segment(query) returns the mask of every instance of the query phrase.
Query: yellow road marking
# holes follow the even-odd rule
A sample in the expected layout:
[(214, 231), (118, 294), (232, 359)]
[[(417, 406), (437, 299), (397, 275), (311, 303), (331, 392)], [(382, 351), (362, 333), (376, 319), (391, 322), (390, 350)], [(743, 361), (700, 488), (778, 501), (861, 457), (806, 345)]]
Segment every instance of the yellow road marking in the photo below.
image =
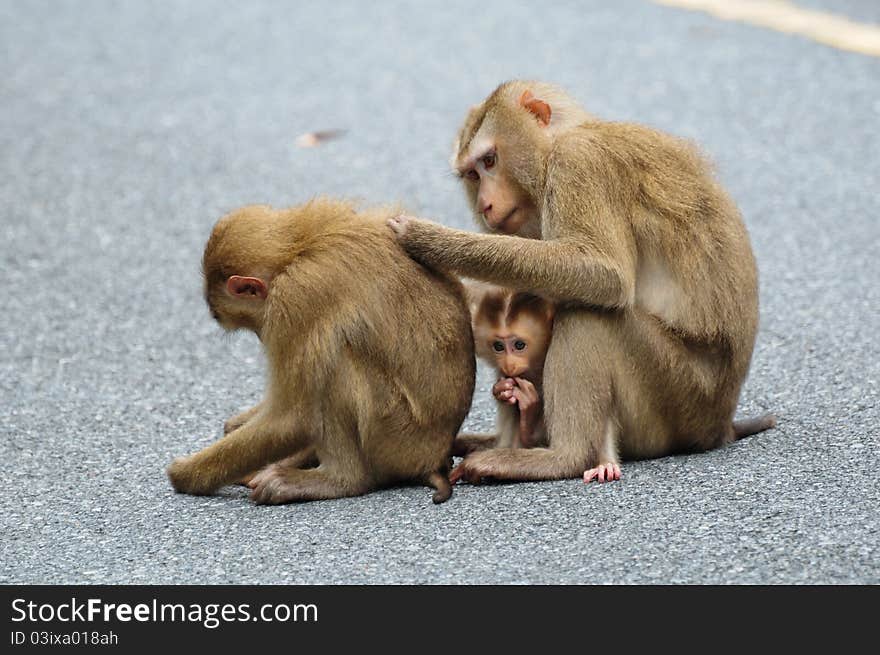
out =
[(825, 12), (801, 8), (791, 3), (780, 0), (652, 0), (657, 4), (705, 12), (721, 19), (748, 23), (788, 33), (801, 35), (819, 42), (839, 49), (856, 52), (872, 56), (880, 56), (880, 26), (855, 22), (841, 16)]

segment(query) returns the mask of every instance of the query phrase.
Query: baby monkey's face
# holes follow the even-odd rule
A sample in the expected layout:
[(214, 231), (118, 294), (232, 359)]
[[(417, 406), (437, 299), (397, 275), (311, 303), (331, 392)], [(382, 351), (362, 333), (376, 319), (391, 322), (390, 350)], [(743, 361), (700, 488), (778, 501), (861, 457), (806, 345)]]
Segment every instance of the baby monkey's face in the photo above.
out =
[(474, 325), (478, 354), (495, 368), (501, 377), (524, 378), (534, 383), (540, 382), (545, 358), (550, 341), (552, 328), (552, 318), (545, 312), (520, 311), (514, 316), (503, 314), (492, 321), (480, 318), (479, 313)]
[(498, 330), (490, 337), (488, 345), (494, 359), (496, 368), (503, 377), (520, 377), (535, 382), (535, 377), (542, 370), (549, 338), (549, 330), (528, 316), (508, 326), (506, 330)]

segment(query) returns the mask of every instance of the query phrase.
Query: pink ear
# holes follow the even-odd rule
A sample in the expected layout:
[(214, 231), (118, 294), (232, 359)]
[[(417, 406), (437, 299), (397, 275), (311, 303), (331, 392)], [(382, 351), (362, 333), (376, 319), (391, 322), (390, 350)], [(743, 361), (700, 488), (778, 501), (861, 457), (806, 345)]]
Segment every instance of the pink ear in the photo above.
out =
[(550, 105), (542, 100), (535, 98), (530, 90), (525, 90), (521, 96), (520, 100), (520, 104), (534, 115), (543, 126), (549, 125), (552, 112)]
[(237, 297), (244, 297), (266, 299), (268, 291), (266, 284), (262, 279), (254, 277), (234, 276), (230, 276), (227, 281), (226, 286), (228, 293)]

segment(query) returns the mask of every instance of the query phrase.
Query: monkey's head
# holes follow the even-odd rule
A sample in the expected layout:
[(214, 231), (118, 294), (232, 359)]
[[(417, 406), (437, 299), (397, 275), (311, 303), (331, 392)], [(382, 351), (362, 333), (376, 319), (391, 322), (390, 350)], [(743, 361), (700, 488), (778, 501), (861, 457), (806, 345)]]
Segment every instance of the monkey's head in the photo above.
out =
[(226, 215), (217, 222), (206, 245), (202, 262), (205, 298), (213, 317), (224, 329), (231, 330), (245, 328), (259, 333), (263, 323), (266, 301), (271, 291), (272, 280), (290, 260), (289, 235), (284, 234), (278, 218), (279, 212), (267, 206), (249, 206)]
[(554, 86), (538, 82), (512, 81), (501, 85), (483, 102), (470, 110), (455, 142), (451, 162), (454, 170), (462, 180), (475, 214), (490, 230), (532, 237), (540, 236), (539, 210), (536, 198), (543, 197), (544, 163), (554, 138), (561, 133), (587, 120), (589, 116), (564, 92)]
[(522, 377), (534, 383), (540, 383), (547, 351), (552, 335), (552, 326), (555, 310), (553, 303), (541, 297), (525, 292), (513, 292), (507, 289), (482, 287), (475, 291), (470, 285), (468, 289), (471, 301), (476, 354), (495, 367), (497, 371), (505, 377)]

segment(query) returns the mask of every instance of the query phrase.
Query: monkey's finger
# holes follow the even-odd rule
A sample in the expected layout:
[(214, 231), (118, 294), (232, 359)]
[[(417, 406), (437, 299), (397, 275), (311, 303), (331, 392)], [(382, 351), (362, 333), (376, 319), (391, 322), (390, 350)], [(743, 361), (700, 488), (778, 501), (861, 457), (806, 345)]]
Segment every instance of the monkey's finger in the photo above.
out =
[(497, 381), (493, 386), (493, 394), (496, 394), (506, 390), (512, 390), (515, 385), (514, 381), (510, 378), (504, 378)]
[(513, 391), (514, 399), (518, 404), (521, 411), (528, 410), (532, 405), (532, 399), (520, 389)]
[(463, 477), (465, 468), (467, 468), (461, 463), (457, 468), (453, 469), (449, 476), (449, 480), (450, 484), (455, 484)]
[(597, 468), (592, 468), (584, 472), (583, 477), (583, 481), (585, 484), (590, 482), (596, 477), (598, 470)]
[(523, 399), (530, 403), (538, 401), (538, 393), (534, 386), (530, 381), (520, 378), (516, 378), (519, 392), (522, 398)]
[(397, 215), (387, 220), (387, 224), (399, 239), (405, 236), (411, 218), (404, 215)]
[(616, 480), (620, 480), (621, 475), (621, 471), (619, 465), (615, 463), (615, 464), (611, 465), (613, 466), (613, 479)]

